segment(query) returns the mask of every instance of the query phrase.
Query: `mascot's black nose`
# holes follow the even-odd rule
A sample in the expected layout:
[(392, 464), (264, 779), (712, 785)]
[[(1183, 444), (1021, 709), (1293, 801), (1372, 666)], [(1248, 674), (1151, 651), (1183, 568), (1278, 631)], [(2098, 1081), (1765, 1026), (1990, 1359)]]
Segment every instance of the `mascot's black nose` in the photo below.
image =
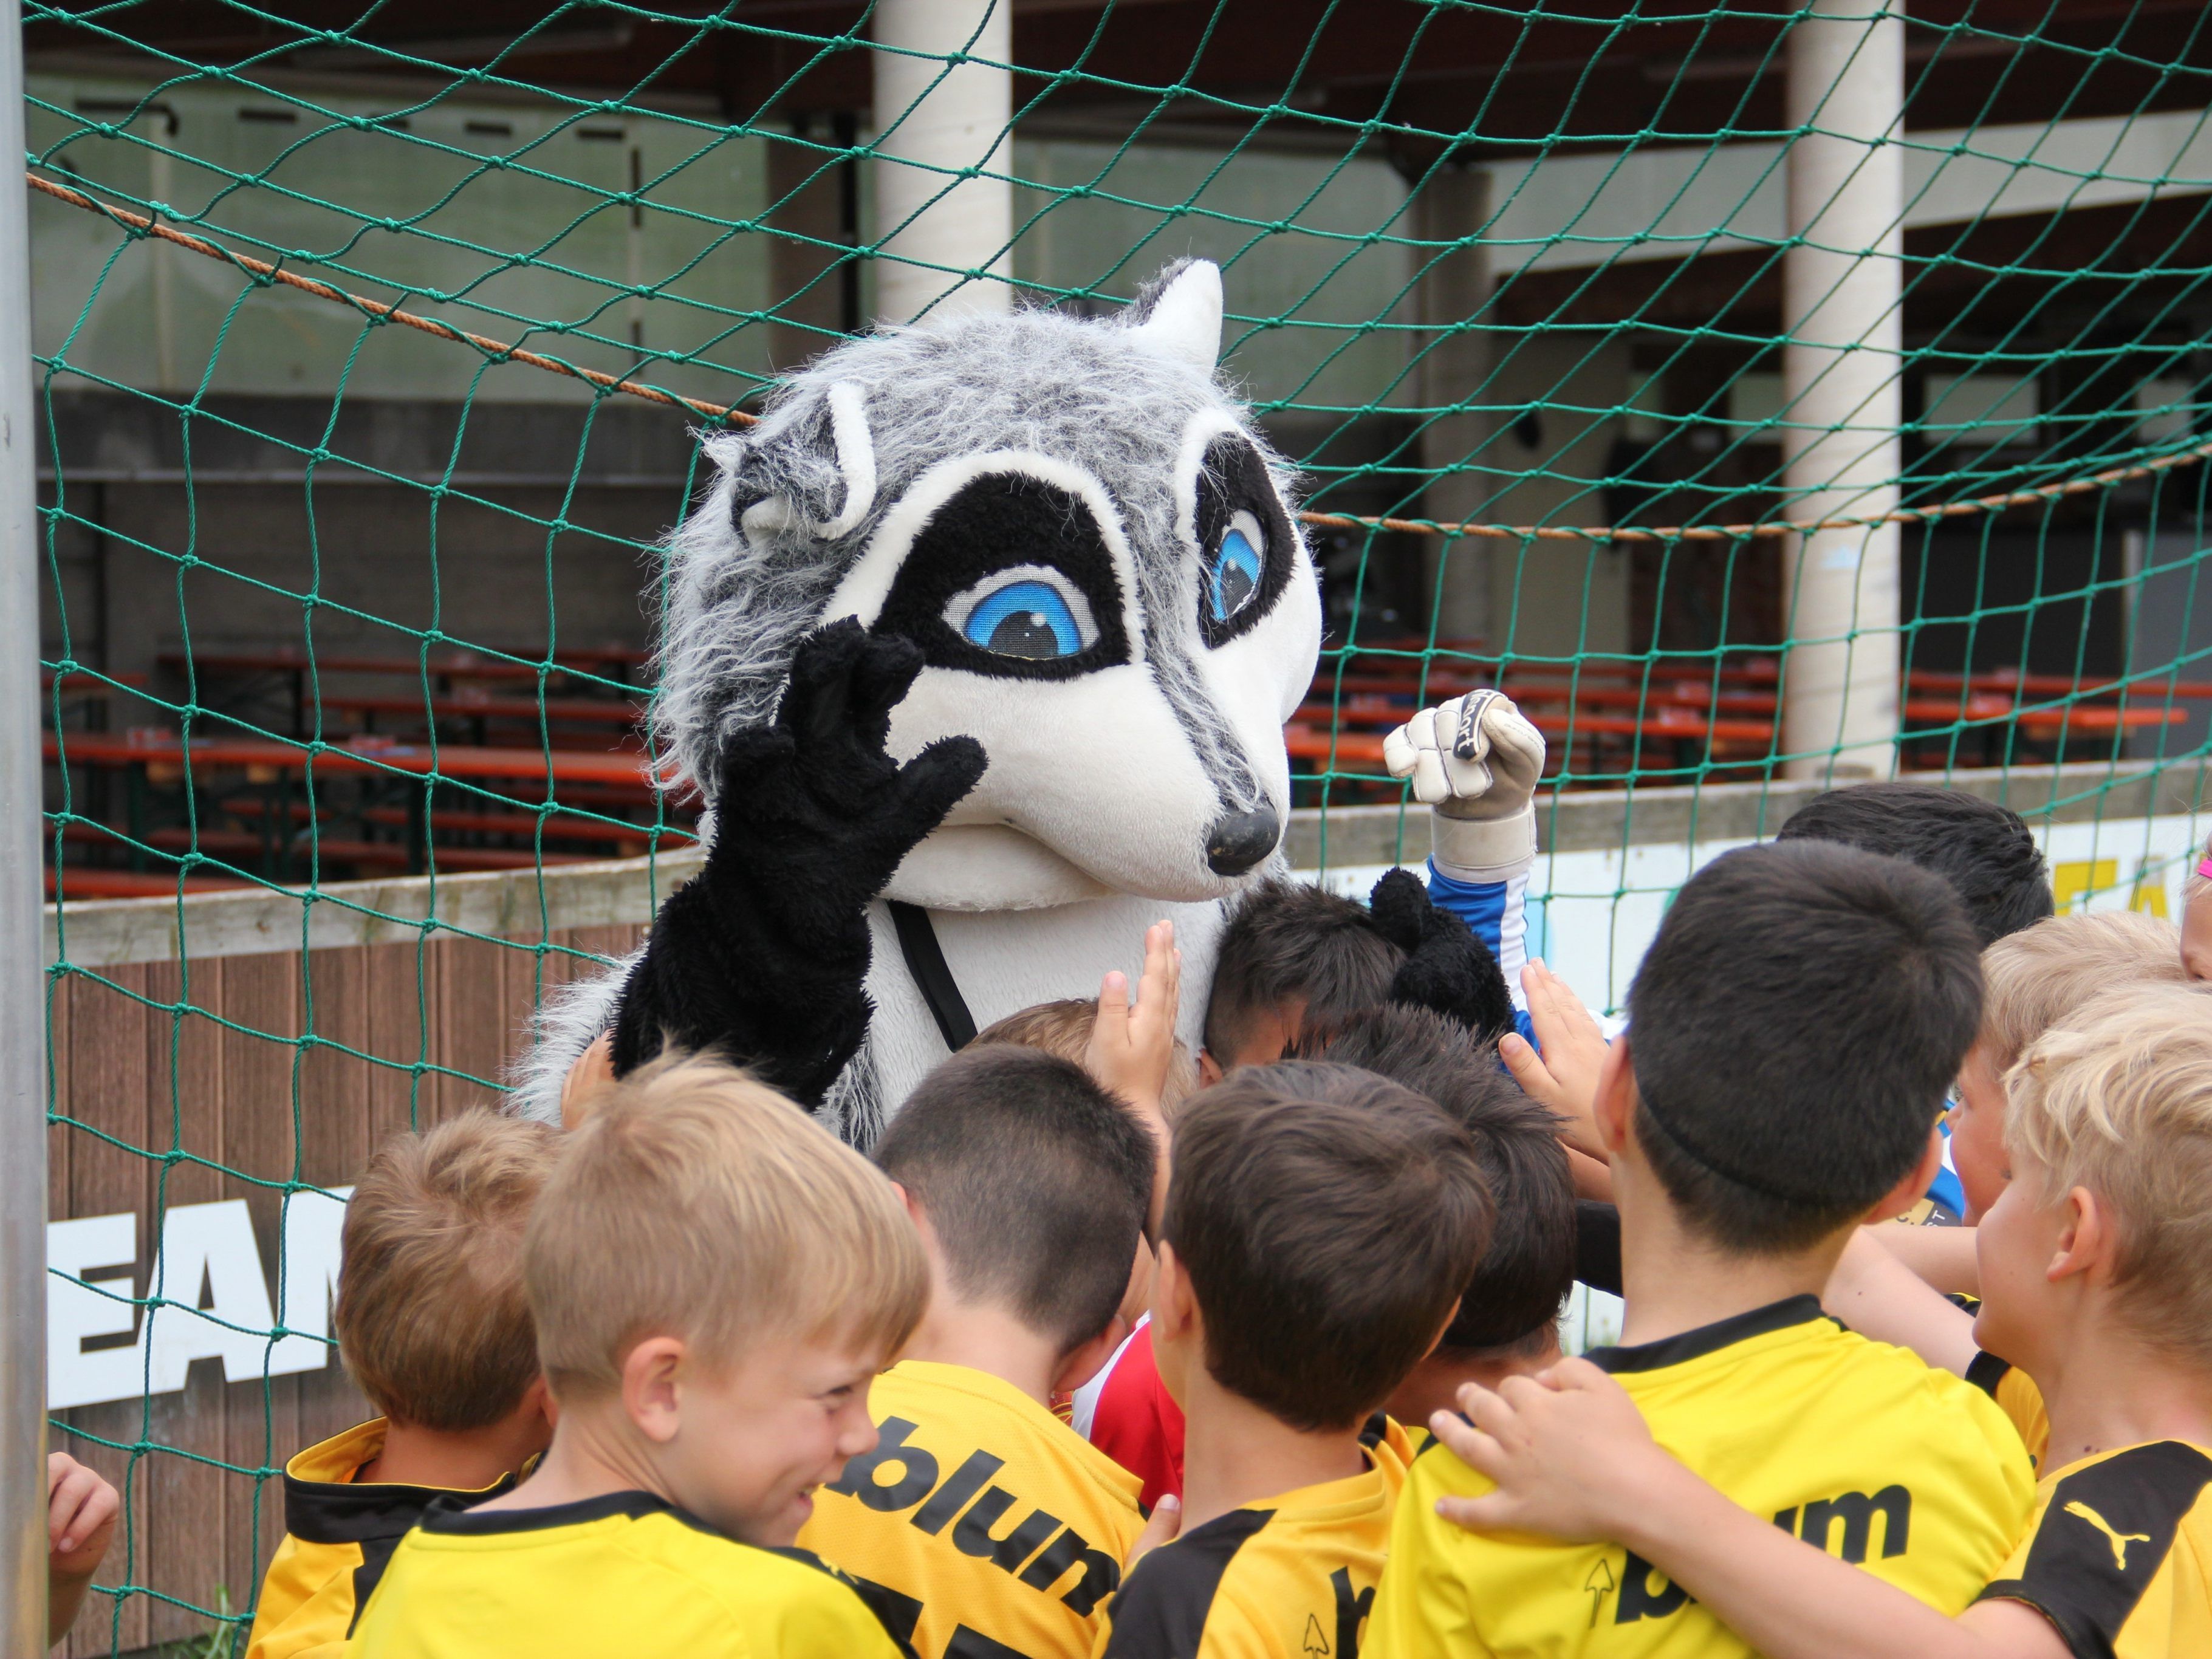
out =
[(1218, 818), (1209, 828), (1206, 844), (1207, 862), (1213, 873), (1224, 876), (1240, 875), (1253, 868), (1273, 852), (1279, 838), (1280, 823), (1273, 811), (1265, 808), (1257, 811), (1231, 813)]

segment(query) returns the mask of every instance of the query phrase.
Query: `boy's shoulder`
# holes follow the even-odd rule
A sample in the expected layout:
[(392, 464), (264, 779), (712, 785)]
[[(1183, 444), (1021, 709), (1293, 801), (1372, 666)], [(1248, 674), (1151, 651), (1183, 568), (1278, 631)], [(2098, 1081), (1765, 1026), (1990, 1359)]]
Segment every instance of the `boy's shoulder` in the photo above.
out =
[(903, 1509), (941, 1488), (941, 1480), (979, 1456), (1011, 1478), (1042, 1477), (1065, 1498), (1067, 1486), (1083, 1490), (1096, 1518), (1109, 1518), (1133, 1535), (1143, 1525), (1138, 1499), (1141, 1483), (1051, 1411), (1001, 1377), (972, 1367), (907, 1359), (878, 1376), (871, 1392), (871, 1409), (882, 1433), (875, 1450), (848, 1462), (844, 1476), (827, 1491), (858, 1498), (871, 1510)]
[[(441, 1502), (403, 1540), (375, 1598), (363, 1615), (356, 1650), (366, 1659), (410, 1659), (441, 1651), (469, 1651), (489, 1641), (548, 1658), (616, 1650), (702, 1654), (728, 1650), (732, 1632), (744, 1632), (745, 1653), (793, 1656), (860, 1655), (887, 1659), (906, 1648), (856, 1584), (804, 1549), (761, 1547), (737, 1540), (658, 1497), (634, 1490), (542, 1509), (477, 1511)], [(647, 1650), (633, 1645), (637, 1632), (652, 1631), (661, 1646)]]
[(1985, 1352), (1979, 1352), (1967, 1367), (1965, 1379), (1994, 1401), (2019, 1434), (2036, 1467), (2040, 1468), (2048, 1449), (2050, 1428), (2047, 1408), (2039, 1388), (2025, 1371)]
[[(2009, 1422), (1982, 1390), (1902, 1351), (1848, 1331), (1803, 1296), (1657, 1342), (1589, 1354), (1632, 1395), (1659, 1443), (1736, 1503), (1951, 1614), (1959, 1612), (1991, 1577), (2019, 1536), (2033, 1502), (2033, 1481), (2025, 1451)], [(1437, 1497), (1481, 1495), (1492, 1484), (1433, 1443), (1417, 1457), (1399, 1512), (1374, 1649), (1382, 1656), (1425, 1650), (1424, 1631), (1512, 1652), (1541, 1644), (1542, 1631), (1636, 1626), (1656, 1644), (1686, 1626), (1713, 1656), (1746, 1651), (1680, 1588), (1621, 1546), (1473, 1534), (1434, 1513)]]
[(2084, 1459), (2045, 1477), (2030, 1528), (1981, 1598), (2022, 1601), (2044, 1613), (2075, 1653), (2212, 1653), (2212, 1448), (2172, 1440), (2142, 1443)]
[(1817, 1297), (1803, 1294), (1649, 1345), (1594, 1349), (1585, 1357), (1615, 1377), (1634, 1398), (1662, 1437), (1681, 1439), (1684, 1451), (1741, 1440), (1744, 1427), (1753, 1423), (1770, 1434), (1769, 1449), (1796, 1444), (1819, 1456), (1843, 1433), (1854, 1453), (1913, 1447), (1940, 1461), (2016, 1465), (2015, 1476), (2026, 1474), (2017, 1435), (1988, 1393), (1948, 1370), (1934, 1368), (1910, 1350), (1867, 1337), (1822, 1311)]
[[(1584, 1357), (1613, 1376), (1632, 1396), (1660, 1442), (1714, 1480), (1734, 1463), (1769, 1474), (1787, 1469), (1793, 1458), (1821, 1466), (1851, 1461), (1876, 1465), (1908, 1457), (1928, 1466), (1995, 1478), (2024, 1510), (2031, 1481), (2017, 1431), (1988, 1392), (1900, 1347), (1867, 1338), (1822, 1312), (1817, 1297), (1801, 1295), (1650, 1344), (1591, 1349)], [(1455, 1458), (1435, 1453), (1425, 1437), (1413, 1470), (1416, 1482), (1455, 1491), (1489, 1486)]]
[(1109, 1605), (1110, 1628), (1101, 1645), (1102, 1659), (1243, 1659), (1251, 1654), (1356, 1654), (1387, 1555), (1393, 1516), (1415, 1449), (1400, 1425), (1378, 1413), (1360, 1437), (1369, 1467), (1359, 1475), (1303, 1488), (1227, 1512), (1148, 1553)]
[[(1100, 1647), (1101, 1659), (1154, 1659), (1155, 1656), (1187, 1656), (1198, 1659), (1231, 1571), (1244, 1547), (1268, 1525), (1273, 1513), (1261, 1509), (1237, 1509), (1213, 1519), (1154, 1549), (1135, 1566), (1108, 1606), (1111, 1623)], [(1217, 1644), (1224, 1632), (1215, 1629)]]
[(1099, 1607), (1121, 1582), (1121, 1562), (1143, 1528), (1136, 1478), (1114, 1465), (1042, 1404), (994, 1375), (957, 1366), (906, 1361), (878, 1377), (869, 1401), (879, 1431), (875, 1448), (848, 1461), (839, 1480), (822, 1489), (798, 1540), (852, 1573), (892, 1610), (886, 1622), (927, 1651), (1067, 1653), (1088, 1647)]
[(476, 1503), (512, 1489), (516, 1479), (509, 1474), (487, 1488), (471, 1491), (393, 1483), (360, 1483), (356, 1473), (381, 1453), (387, 1437), (387, 1421), (377, 1417), (295, 1453), (283, 1468), (283, 1485), (286, 1531), (264, 1577), (247, 1649), (248, 1659), (292, 1659), (342, 1644), (360, 1605), (372, 1594), (398, 1540), (441, 1498)]

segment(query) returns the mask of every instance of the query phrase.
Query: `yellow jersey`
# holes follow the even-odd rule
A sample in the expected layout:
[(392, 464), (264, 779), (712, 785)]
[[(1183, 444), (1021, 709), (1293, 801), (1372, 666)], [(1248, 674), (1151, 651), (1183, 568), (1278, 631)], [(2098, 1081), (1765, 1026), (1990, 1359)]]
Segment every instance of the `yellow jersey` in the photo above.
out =
[(1392, 1522), (1413, 1450), (1402, 1427), (1378, 1415), (1360, 1438), (1370, 1467), (1357, 1475), (1302, 1488), (1238, 1508), (1187, 1532), (1143, 1558), (1114, 1599), (1097, 1650), (1100, 1659), (1357, 1659), (1390, 1541)]
[(2021, 1436), (2033, 1464), (2039, 1469), (2048, 1449), (2050, 1427), (2044, 1400), (2038, 1385), (2025, 1372), (1990, 1353), (1978, 1352), (1966, 1371), (1966, 1379), (1988, 1395), (1996, 1402)]
[(815, 1509), (798, 1541), (848, 1574), (886, 1593), (877, 1605), (904, 1607), (906, 1630), (921, 1659), (1082, 1658), (1090, 1652), (1103, 1601), (1119, 1583), (1122, 1561), (1142, 1527), (1138, 1480), (1085, 1441), (1044, 1406), (997, 1376), (963, 1366), (907, 1360), (877, 1377), (870, 1394), (881, 1437), (874, 1452), (848, 1461), (840, 1480), (817, 1492)]
[(635, 1490), (537, 1510), (469, 1511), (440, 1502), (398, 1545), (345, 1650), (349, 1659), (892, 1659), (904, 1652), (852, 1583), (805, 1550), (760, 1548), (738, 1541), (657, 1497)]
[(2085, 1458), (2047, 1477), (2041, 1484), (2033, 1526), (1982, 1597), (2020, 1600), (2045, 1614), (2075, 1656), (2114, 1659), (2199, 1659), (2212, 1649), (2212, 1450), (2181, 1442), (2160, 1440)]
[[(2032, 1474), (2017, 1434), (1985, 1394), (1904, 1350), (1866, 1340), (1823, 1316), (1817, 1298), (1806, 1294), (1643, 1346), (1594, 1350), (1586, 1357), (1612, 1373), (1635, 1400), (1657, 1442), (1740, 1505), (1867, 1570), (1950, 1616), (1960, 1612), (1991, 1578), (2024, 1528), (2034, 1496)], [(1567, 1544), (1527, 1535), (1480, 1535), (1460, 1529), (1434, 1513), (1439, 1497), (1481, 1495), (1493, 1485), (1433, 1443), (1416, 1459), (1399, 1512), (1365, 1659), (1416, 1659), (1416, 1656), (1634, 1656), (1640, 1659), (1745, 1659), (1751, 1650), (1682, 1589), (1620, 1544)]]
[(512, 1474), (487, 1488), (468, 1492), (394, 1483), (358, 1483), (356, 1474), (381, 1453), (386, 1436), (386, 1420), (378, 1417), (300, 1452), (287, 1464), (283, 1479), (286, 1532), (264, 1576), (249, 1638), (246, 1659), (323, 1659), (339, 1651), (398, 1544), (437, 1498), (449, 1496), (476, 1503), (503, 1492), (515, 1484)]

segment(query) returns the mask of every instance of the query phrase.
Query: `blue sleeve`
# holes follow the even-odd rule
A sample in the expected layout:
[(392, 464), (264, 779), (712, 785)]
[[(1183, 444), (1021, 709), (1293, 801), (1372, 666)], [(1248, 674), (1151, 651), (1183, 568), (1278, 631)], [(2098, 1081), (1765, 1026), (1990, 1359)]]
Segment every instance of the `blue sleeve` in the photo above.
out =
[(1427, 867), (1427, 890), (1433, 903), (1461, 918), (1497, 959), (1504, 975), (1514, 1008), (1516, 1030), (1534, 1046), (1535, 1040), (1519, 977), (1526, 961), (1526, 872), (1497, 883), (1465, 883), (1441, 872), (1431, 860)]

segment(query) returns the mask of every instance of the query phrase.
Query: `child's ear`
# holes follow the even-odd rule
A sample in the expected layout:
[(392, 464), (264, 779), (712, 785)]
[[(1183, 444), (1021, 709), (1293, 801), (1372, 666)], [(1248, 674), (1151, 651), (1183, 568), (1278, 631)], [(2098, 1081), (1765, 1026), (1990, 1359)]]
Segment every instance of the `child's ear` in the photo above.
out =
[(635, 1425), (653, 1442), (665, 1445), (675, 1437), (680, 1426), (680, 1400), (678, 1379), (687, 1346), (680, 1338), (658, 1335), (639, 1342), (625, 1358), (622, 1367), (622, 1395), (625, 1411)]
[(1152, 1307), (1155, 1343), (1162, 1340), (1174, 1340), (1182, 1335), (1196, 1318), (1196, 1305), (1188, 1278), (1182, 1272), (1172, 1245), (1164, 1242), (1158, 1245), (1152, 1285)]
[(1620, 1152), (1627, 1146), (1635, 1099), (1633, 1067), (1630, 1033), (1624, 1032), (1611, 1042), (1601, 1066), (1593, 1105), (1595, 1124), (1600, 1142), (1608, 1153)]
[(1093, 1379), (1124, 1342), (1132, 1330), (1128, 1321), (1118, 1311), (1101, 1332), (1063, 1358), (1050, 1385), (1055, 1394), (1072, 1395)]
[(518, 1408), (525, 1414), (541, 1416), (550, 1429), (557, 1420), (558, 1406), (544, 1376), (540, 1375), (532, 1381), (525, 1390)]
[(1431, 1340), (1421, 1357), (1425, 1360), (1433, 1356), (1440, 1346), (1452, 1322), (1456, 1317), (1463, 1301), (1462, 1297), (1455, 1299), (1452, 1306), (1438, 1326)]
[(2063, 1215), (2056, 1250), (2045, 1273), (2051, 1283), (2084, 1274), (2095, 1281), (2109, 1285), (2116, 1275), (2119, 1241), (2111, 1212), (2094, 1192), (2078, 1186), (2069, 1190), (2061, 1202)]
[(1911, 1170), (1869, 1210), (1864, 1219), (1869, 1222), (1887, 1220), (1911, 1210), (1926, 1194), (1942, 1165), (1944, 1144), (1940, 1127), (1932, 1127), (1921, 1158)]
[(1209, 1048), (1201, 1047), (1197, 1056), (1197, 1069), (1200, 1088), (1210, 1087), (1222, 1080), (1224, 1074), (1223, 1067)]

